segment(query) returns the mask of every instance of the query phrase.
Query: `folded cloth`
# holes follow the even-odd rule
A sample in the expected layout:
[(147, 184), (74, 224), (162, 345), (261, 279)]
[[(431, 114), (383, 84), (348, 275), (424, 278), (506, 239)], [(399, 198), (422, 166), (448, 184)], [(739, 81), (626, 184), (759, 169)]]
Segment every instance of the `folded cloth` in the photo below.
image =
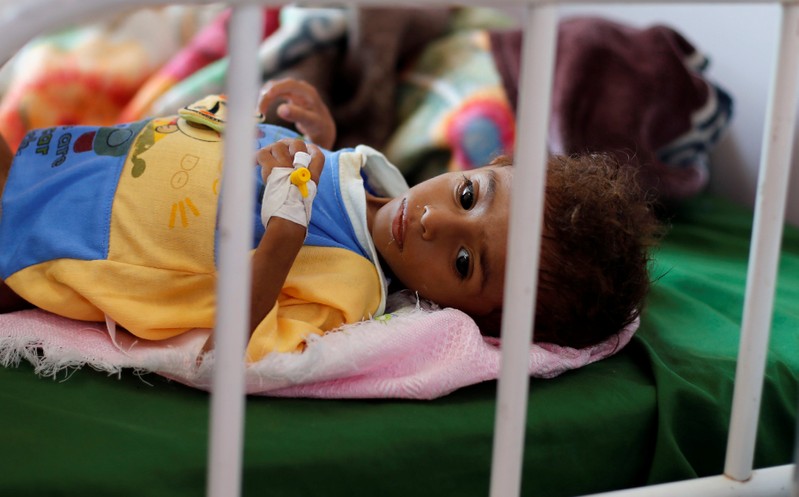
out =
[[(664, 203), (671, 203), (693, 196), (704, 189), (709, 179), (707, 168), (708, 153), (728, 124), (732, 111), (732, 98), (704, 75), (708, 60), (679, 33), (669, 27), (658, 25), (642, 29), (595, 17), (579, 17), (562, 21), (559, 25), (552, 98), (549, 141), (550, 152), (561, 154), (599, 152), (610, 153), (625, 162), (634, 162), (640, 169), (643, 186), (657, 193)], [(491, 52), (510, 101), (516, 106), (520, 68), (521, 31), (491, 31)]]
[[(497, 378), (499, 374), (500, 353), (497, 340), (483, 337), (471, 318), (456, 309), (428, 309), (411, 305), (373, 320), (358, 323), (324, 335), (309, 337), (303, 353), (271, 353), (258, 362), (246, 365), (246, 393), (253, 395), (326, 398), (394, 398), (427, 399), (437, 398), (465, 386)], [(36, 374), (55, 378), (60, 372), (88, 365), (97, 370), (119, 375), (126, 367), (140, 372), (153, 372), (198, 389), (211, 390), (213, 352), (198, 365), (196, 359), (210, 332), (206, 329), (197, 329), (171, 339), (160, 341), (139, 340), (114, 326), (70, 320), (37, 309), (0, 315), (0, 365), (13, 368), (22, 358), (34, 365)], [(549, 378), (612, 355), (628, 344), (638, 325), (637, 321), (599, 345), (579, 350), (547, 344), (531, 344), (528, 367), (531, 377)]]

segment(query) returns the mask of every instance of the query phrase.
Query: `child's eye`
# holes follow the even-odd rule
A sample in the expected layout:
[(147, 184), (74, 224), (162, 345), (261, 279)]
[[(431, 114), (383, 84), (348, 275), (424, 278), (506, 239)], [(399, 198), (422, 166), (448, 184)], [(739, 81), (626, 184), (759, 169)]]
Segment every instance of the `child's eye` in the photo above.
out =
[(459, 195), (459, 200), (462, 207), (466, 210), (472, 209), (474, 202), (474, 189), (473, 182), (464, 176), (464, 183)]
[(462, 279), (464, 279), (468, 276), (470, 267), (470, 256), (469, 252), (465, 248), (461, 248), (456, 256), (455, 267), (456, 270)]

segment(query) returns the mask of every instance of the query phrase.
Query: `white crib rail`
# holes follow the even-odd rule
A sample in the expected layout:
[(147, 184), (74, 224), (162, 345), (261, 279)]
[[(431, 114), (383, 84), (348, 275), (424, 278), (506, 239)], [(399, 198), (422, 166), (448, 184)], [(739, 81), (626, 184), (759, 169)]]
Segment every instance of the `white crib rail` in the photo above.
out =
[(532, 338), (541, 234), (543, 216), (514, 215), (518, 213), (543, 212), (546, 158), (547, 154), (546, 140), (555, 54), (557, 14), (555, 6), (548, 5), (535, 8), (526, 7), (525, 31), (523, 49), (524, 64), (520, 87), (527, 89), (519, 95), (520, 106), (517, 118), (520, 135), (530, 139), (517, 140), (515, 155), (517, 159), (512, 190), (505, 292), (504, 296), (500, 378), (498, 385), (491, 478), (490, 495), (494, 497), (519, 495), (520, 491), (529, 379), (527, 369), (529, 345)]
[(252, 172), (255, 154), (253, 147), (254, 133), (253, 114), (256, 107), (260, 76), (255, 59), (262, 27), (260, 8), (252, 4), (235, 8), (229, 22), (230, 76), (226, 82), (228, 113), (238, 117), (227, 122), (224, 149), (224, 169), (221, 194), (219, 226), (218, 295), (215, 361), (211, 401), (208, 485), (208, 495), (226, 497), (240, 494), (245, 396), (245, 368), (243, 356), (248, 337), (250, 306), (251, 260), (249, 255), (253, 234), (252, 216), (254, 205), (254, 182)]
[[(797, 101), (799, 62), (799, 2), (791, 0), (782, 3), (782, 28), (763, 145), (742, 332), (725, 471), (726, 475), (602, 494), (606, 496), (787, 496), (799, 497), (796, 464), (751, 471), (784, 216)], [(251, 112), (256, 94), (255, 65), (257, 22), (256, 4), (280, 4), (275, 0), (227, 0), (234, 9), (230, 39), (232, 79), (228, 79), (229, 116), (222, 195), (227, 199), (220, 218), (220, 291), (217, 329), (216, 364), (211, 407), (208, 495), (230, 497), (240, 494), (244, 406), (244, 378), (242, 358), (246, 337), (246, 322), (249, 287), (249, 267), (246, 245), (249, 230), (251, 174), (230, 174), (240, 164), (251, 164)], [(532, 228), (517, 215), (511, 216), (508, 268), (515, 268), (506, 275), (506, 319), (503, 334), (502, 369), (499, 381), (490, 496), (517, 496), (520, 492), (528, 386), (525, 349), (531, 337), (541, 224), (536, 218)], [(556, 3), (521, 0), (494, 2), (487, 0), (425, 0), (424, 5), (524, 4), (526, 11), (523, 72), (517, 135), (531, 138), (517, 142), (516, 157), (524, 157), (516, 172), (512, 205), (513, 212), (540, 211), (543, 201), (545, 142), (556, 33)], [(4, 43), (0, 45), (0, 60), (4, 61), (37, 34), (97, 15), (103, 15), (134, 6), (169, 5), (168, 0), (0, 0), (0, 23), (4, 28)], [(360, 0), (360, 4), (422, 4), (415, 0)], [(184, 0), (179, 3), (210, 4), (211, 0)], [(740, 0), (744, 3), (775, 2), (779, 0)], [(662, 0), (637, 0), (633, 3), (662, 3)], [(332, 0), (321, 0), (314, 4), (338, 4)], [(523, 196), (522, 185), (533, 185)], [(690, 0), (670, 0), (679, 4)]]
[(727, 454), (724, 473), (732, 479), (743, 482), (751, 477), (757, 428), (778, 268), (795, 126), (797, 100), (799, 96), (799, 4), (782, 4), (782, 19), (779, 43), (766, 119), (761, 159), (743, 316)]
[(740, 482), (721, 475), (663, 484), (591, 495), (590, 497), (775, 497), (779, 496), (790, 497), (796, 497), (796, 495), (791, 496), (791, 476), (794, 471), (794, 464), (756, 470), (751, 473), (751, 478), (745, 482)]

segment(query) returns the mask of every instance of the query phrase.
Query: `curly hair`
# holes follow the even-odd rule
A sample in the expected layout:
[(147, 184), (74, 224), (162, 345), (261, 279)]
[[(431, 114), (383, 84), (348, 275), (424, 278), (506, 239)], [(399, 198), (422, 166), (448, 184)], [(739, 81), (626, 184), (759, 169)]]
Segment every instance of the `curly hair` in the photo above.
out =
[[(635, 168), (621, 164), (609, 155), (587, 154), (570, 156), (550, 156), (548, 163), (534, 336), (535, 342), (545, 342), (576, 348), (584, 348), (601, 342), (632, 322), (640, 313), (650, 286), (651, 250), (662, 231), (653, 212), (651, 201), (638, 185)], [(478, 318), (478, 323), (487, 335), (498, 330), (497, 312), (493, 317)], [(494, 161), (493, 165), (510, 165), (510, 158), (502, 157)]]

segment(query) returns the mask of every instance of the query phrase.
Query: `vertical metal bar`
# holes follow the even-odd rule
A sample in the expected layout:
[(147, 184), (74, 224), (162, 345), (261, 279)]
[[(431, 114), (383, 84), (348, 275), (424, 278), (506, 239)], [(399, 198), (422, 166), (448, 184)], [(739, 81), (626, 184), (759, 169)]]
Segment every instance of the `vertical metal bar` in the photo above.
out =
[(757, 428), (773, 306), (781, 242), (796, 116), (797, 94), (799, 90), (799, 4), (783, 4), (780, 38), (767, 115), (767, 127), (764, 133), (751, 247), (749, 261), (741, 337), (724, 474), (738, 481), (746, 481), (751, 477)]
[(491, 497), (518, 496), (520, 491), (529, 378), (528, 373), (529, 347), (532, 336), (540, 245), (547, 154), (546, 141), (554, 64), (557, 21), (557, 7), (548, 5), (526, 5), (522, 59), (514, 174), (512, 192), (508, 247), (508, 261), (506, 265), (501, 354), (501, 368), (498, 386), (490, 491)]
[(249, 253), (252, 243), (252, 223), (246, 220), (252, 218), (254, 206), (254, 186), (252, 180), (252, 169), (254, 161), (254, 115), (258, 90), (256, 55), (261, 33), (261, 9), (253, 5), (235, 7), (229, 22), (229, 44), (230, 64), (226, 86), (228, 101), (228, 119), (224, 135), (224, 162), (219, 221), (219, 241), (215, 361), (212, 387), (207, 495), (215, 497), (232, 497), (240, 494), (243, 451), (243, 427), (245, 402), (244, 385), (245, 376), (244, 353), (248, 336), (251, 270)]
[(793, 497), (799, 497), (799, 416), (797, 416), (796, 425), (795, 439), (794, 462), (792, 474), (791, 495)]

